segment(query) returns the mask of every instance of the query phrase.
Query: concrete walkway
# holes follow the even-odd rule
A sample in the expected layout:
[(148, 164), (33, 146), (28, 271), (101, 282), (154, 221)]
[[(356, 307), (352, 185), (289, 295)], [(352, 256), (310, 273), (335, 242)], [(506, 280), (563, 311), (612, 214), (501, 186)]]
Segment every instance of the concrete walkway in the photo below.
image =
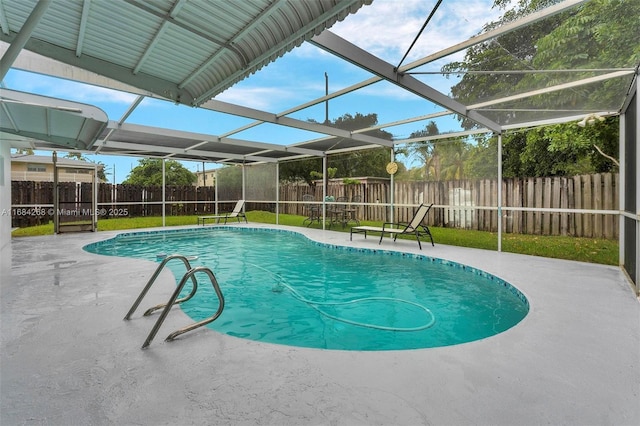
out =
[[(87, 243), (111, 237), (117, 233), (103, 232), (13, 239), (11, 268), (2, 274), (0, 299), (1, 303), (0, 425), (29, 425), (435, 425), (640, 425), (640, 304), (619, 268), (440, 245), (424, 244), (423, 254), (468, 264), (498, 276), (518, 287), (529, 299), (532, 310), (519, 325), (499, 335), (479, 341), (449, 347), (404, 351), (372, 352), (329, 351), (259, 343), (200, 329), (167, 343), (162, 340), (171, 331), (191, 322), (178, 308), (173, 310), (149, 349), (139, 349), (154, 322), (137, 311), (132, 322), (122, 318), (157, 265), (152, 262), (94, 255), (81, 250)], [(377, 248), (376, 238), (364, 238), (336, 232), (291, 228), (321, 242)], [(158, 288), (143, 305), (164, 302), (176, 282), (169, 272), (162, 272)], [(417, 252), (416, 241), (384, 241), (383, 248)]]

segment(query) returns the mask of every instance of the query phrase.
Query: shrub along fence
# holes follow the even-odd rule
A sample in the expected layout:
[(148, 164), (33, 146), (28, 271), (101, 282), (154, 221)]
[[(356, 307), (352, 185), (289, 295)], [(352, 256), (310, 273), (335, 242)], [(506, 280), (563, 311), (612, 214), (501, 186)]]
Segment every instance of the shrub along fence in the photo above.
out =
[[(577, 209), (618, 211), (619, 207), (619, 176), (615, 174), (596, 174), (568, 177), (502, 179), (503, 231), (509, 233), (607, 238), (618, 238), (618, 217), (612, 214), (518, 210), (510, 209)], [(394, 205), (394, 220), (407, 222), (413, 216), (414, 206), (422, 202), (435, 204), (427, 219), (429, 225), (444, 226), (496, 232), (498, 225), (497, 202), (499, 182), (495, 179), (395, 182)], [(124, 216), (158, 216), (162, 214), (162, 186), (113, 185), (104, 183), (98, 185), (98, 203), (101, 208), (100, 219), (118, 216), (126, 209)], [(335, 197), (358, 198), (358, 216), (361, 220), (382, 221), (389, 220), (390, 181), (382, 178), (360, 178), (360, 183), (345, 185), (340, 178), (328, 182), (328, 195)], [(211, 187), (177, 186), (167, 185), (166, 192), (165, 215), (190, 215), (208, 213), (215, 211), (215, 189)], [(12, 206), (53, 205), (53, 182), (12, 181)], [(306, 194), (314, 194), (316, 201), (321, 202), (322, 185), (310, 186), (305, 183), (289, 183), (280, 185), (280, 213), (305, 215), (309, 206), (297, 203)], [(47, 222), (53, 218), (48, 209), (31, 210), (27, 208), (12, 208), (13, 226), (29, 226)], [(60, 183), (61, 192), (70, 193), (75, 192), (80, 204), (91, 200), (80, 199), (90, 197), (90, 184)], [(274, 210), (274, 202), (248, 202), (247, 210)], [(238, 200), (242, 195), (224, 190), (224, 194), (218, 194), (221, 200)], [(234, 203), (219, 205), (221, 211), (231, 210)]]

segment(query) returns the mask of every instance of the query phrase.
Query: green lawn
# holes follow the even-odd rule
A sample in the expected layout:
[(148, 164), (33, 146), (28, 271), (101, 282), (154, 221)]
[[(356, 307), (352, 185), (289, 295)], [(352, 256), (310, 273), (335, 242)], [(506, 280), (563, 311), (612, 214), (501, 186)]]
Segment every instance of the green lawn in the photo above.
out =
[[(619, 246), (617, 240), (566, 237), (562, 236), (547, 236), (512, 234), (503, 234), (502, 251), (547, 257), (611, 265), (618, 265)], [(497, 233), (436, 227), (430, 227), (436, 244), (443, 244), (493, 250), (497, 249)], [(106, 231), (156, 227), (162, 226), (162, 217), (138, 217), (136, 218), (126, 218), (104, 219), (98, 221), (98, 231)], [(53, 223), (50, 224), (18, 229), (13, 232), (11, 236), (18, 237), (44, 235), (53, 235)], [(276, 218), (274, 213), (259, 211), (251, 211), (246, 213), (249, 222), (276, 224)], [(166, 226), (195, 225), (197, 221), (196, 216), (166, 216)], [(280, 225), (301, 226), (305, 217), (294, 215), (280, 214)], [(344, 232), (349, 232), (349, 227), (334, 226), (333, 230)], [(379, 222), (362, 221), (362, 225), (382, 226)], [(310, 227), (319, 228), (319, 224), (314, 224)]]

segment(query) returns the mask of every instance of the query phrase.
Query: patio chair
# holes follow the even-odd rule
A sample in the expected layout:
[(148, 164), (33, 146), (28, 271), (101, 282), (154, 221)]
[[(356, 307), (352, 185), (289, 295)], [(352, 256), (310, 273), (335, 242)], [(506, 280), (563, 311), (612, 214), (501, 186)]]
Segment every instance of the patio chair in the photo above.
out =
[(224, 219), (224, 223), (226, 224), (229, 218), (236, 218), (239, 223), (242, 217), (245, 221), (245, 223), (248, 223), (245, 213), (243, 211), (245, 200), (238, 200), (232, 212), (224, 213), (218, 215), (200, 216), (197, 218), (199, 226), (201, 223), (204, 227), (206, 220), (216, 220), (216, 223), (219, 223), (221, 219)]
[(366, 226), (357, 226), (351, 228), (350, 236), (350, 240), (352, 240), (353, 233), (363, 233), (366, 239), (367, 232), (380, 232), (381, 234), (379, 243), (380, 245), (386, 232), (393, 236), (394, 243), (396, 240), (398, 235), (407, 234), (407, 235), (411, 234), (415, 235), (420, 251), (422, 248), (420, 238), (422, 236), (429, 236), (433, 247), (434, 243), (432, 235), (428, 227), (422, 224), (422, 222), (433, 205), (433, 203), (429, 205), (421, 204), (415, 212), (414, 216), (408, 224), (404, 223), (399, 223), (385, 222), (382, 227)]
[(345, 214), (347, 207), (348, 197), (341, 196), (335, 199), (336, 204), (330, 205), (327, 211), (330, 217), (329, 226), (330, 228), (334, 223), (341, 224), (344, 228), (345, 224)]
[(351, 203), (354, 203), (348, 207), (345, 211), (345, 224), (348, 224), (350, 222), (354, 222), (358, 226), (360, 226), (360, 222), (358, 218), (358, 207), (359, 209), (358, 203), (362, 202), (362, 195), (356, 195), (352, 197)]
[[(308, 228), (313, 222), (321, 222), (321, 210), (320, 205), (316, 204), (305, 204), (305, 208), (307, 211), (307, 217), (303, 221), (303, 226), (306, 222)], [(311, 194), (304, 194), (303, 197), (303, 201), (307, 203), (315, 201), (315, 196)]]

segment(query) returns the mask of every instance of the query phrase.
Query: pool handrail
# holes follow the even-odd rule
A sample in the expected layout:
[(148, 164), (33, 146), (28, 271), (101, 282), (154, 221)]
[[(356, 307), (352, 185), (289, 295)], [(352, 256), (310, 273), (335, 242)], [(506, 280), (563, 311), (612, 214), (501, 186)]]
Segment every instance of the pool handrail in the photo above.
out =
[[(212, 322), (220, 316), (224, 308), (224, 297), (214, 274), (209, 268), (204, 266), (192, 267), (187, 257), (179, 254), (175, 254), (165, 257), (149, 280), (132, 306), (124, 318), (124, 320), (129, 320), (159, 275), (162, 270), (171, 259), (179, 259), (185, 264), (187, 271), (182, 278), (168, 302), (164, 304), (160, 304), (148, 309), (142, 316), (149, 316), (155, 311), (164, 308), (160, 316), (143, 344), (142, 349), (148, 347), (171, 309), (173, 305), (179, 304), (192, 298), (195, 294), (197, 290), (197, 281), (194, 275), (198, 272), (203, 272), (208, 275), (219, 301), (219, 305), (218, 309), (214, 315), (208, 318), (177, 330), (168, 336), (164, 341), (169, 341), (174, 339), (178, 336), (189, 331)], [(193, 284), (191, 292), (185, 297), (178, 299), (180, 293), (189, 279), (191, 279)]]
[(203, 266), (199, 266), (190, 269), (183, 277), (155, 324), (144, 343), (142, 349), (148, 347), (171, 309), (172, 305), (175, 303), (181, 291), (189, 278), (192, 278), (195, 273), (200, 272), (206, 273), (209, 277), (215, 292), (219, 300), (219, 307), (215, 314), (210, 317), (190, 325), (177, 330), (166, 337), (165, 341), (174, 340), (177, 336), (210, 323), (217, 319), (222, 313), (225, 304), (223, 295), (214, 274), (208, 267)]
[[(187, 257), (179, 254), (173, 254), (165, 257), (156, 269), (156, 270), (145, 286), (136, 300), (124, 318), (124, 320), (130, 320), (132, 315), (135, 311), (161, 272), (169, 261), (176, 259), (183, 261), (188, 272), (192, 267)], [(190, 299), (195, 293), (197, 289), (197, 282), (195, 277), (192, 278), (193, 286), (192, 292), (184, 298), (176, 301), (175, 303), (181, 303)], [(143, 316), (147, 316), (157, 309), (164, 307), (164, 303), (151, 308), (144, 313)]]

